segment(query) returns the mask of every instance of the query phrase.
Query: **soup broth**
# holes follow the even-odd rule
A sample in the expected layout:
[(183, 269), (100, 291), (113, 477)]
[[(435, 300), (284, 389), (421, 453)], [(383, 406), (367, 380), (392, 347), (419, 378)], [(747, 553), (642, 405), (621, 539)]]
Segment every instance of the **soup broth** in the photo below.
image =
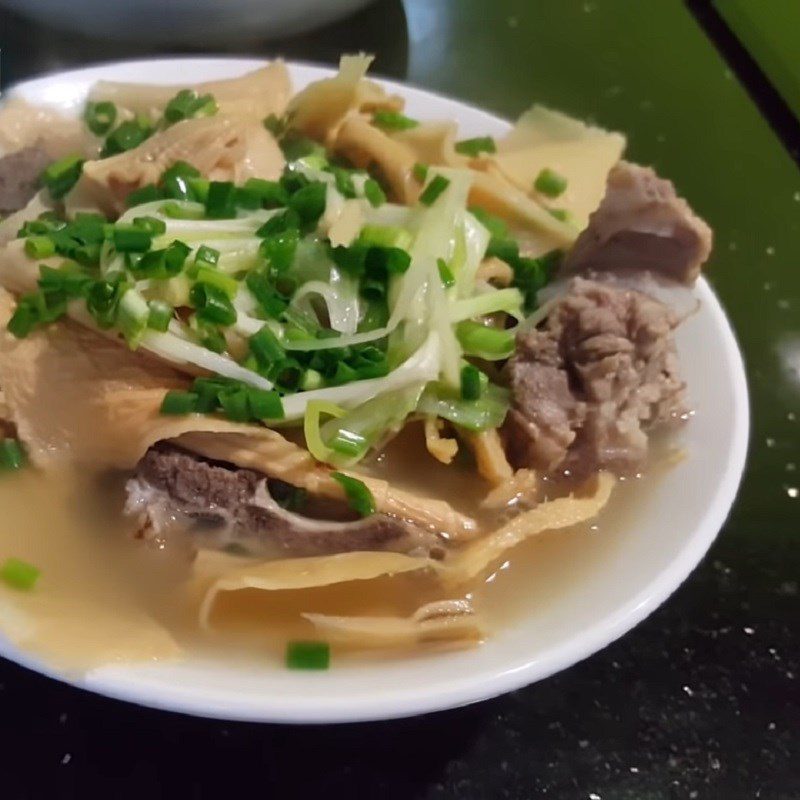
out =
[[(155, 546), (136, 539), (133, 521), (123, 515), (125, 474), (90, 475), (71, 469), (45, 474), (31, 468), (0, 480), (0, 505), (4, 510), (4, 523), (0, 531), (0, 560), (15, 556), (36, 565), (42, 573), (33, 591), (19, 591), (0, 585), (4, 632), (30, 652), (61, 668), (79, 670), (114, 661), (135, 662), (172, 657), (199, 651), (280, 661), (287, 640), (320, 637), (301, 615), (306, 612), (366, 616), (408, 616), (421, 605), (434, 600), (467, 597), (487, 622), (489, 631), (512, 623), (519, 615), (550, 603), (592, 569), (604, 552), (613, 547), (636, 513), (635, 499), (645, 483), (658, 479), (658, 467), (645, 477), (621, 482), (604, 512), (588, 524), (537, 536), (508, 552), (507, 558), (473, 581), (446, 592), (433, 576), (417, 573), (294, 591), (266, 592), (247, 590), (224, 594), (215, 607), (210, 629), (202, 629), (198, 620), (199, 597), (193, 585), (191, 553), (172, 540)], [(478, 478), (466, 460), (444, 467), (426, 454), (419, 430), (409, 429), (366, 467), (372, 473), (413, 491), (435, 493), (462, 511), (476, 515), (488, 531), (508, 512), (485, 512), (479, 503), (490, 487)], [(337, 657), (363, 657), (340, 648)], [(392, 651), (391, 657), (409, 653)]]

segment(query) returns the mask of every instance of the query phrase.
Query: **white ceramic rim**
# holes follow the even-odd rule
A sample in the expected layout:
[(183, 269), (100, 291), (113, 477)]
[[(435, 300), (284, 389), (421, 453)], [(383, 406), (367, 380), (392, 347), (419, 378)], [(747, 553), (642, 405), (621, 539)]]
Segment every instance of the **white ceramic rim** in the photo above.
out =
[[(116, 676), (107, 677), (100, 671), (73, 679), (44, 665), (0, 640), (0, 656), (54, 679), (109, 697), (150, 707), (218, 719), (294, 723), (337, 723), (399, 718), (467, 705), (512, 691), (545, 678), (588, 657), (626, 633), (665, 601), (684, 581), (704, 556), (724, 523), (736, 496), (746, 461), (750, 422), (748, 393), (743, 360), (733, 331), (717, 298), (705, 279), (700, 277), (695, 290), (721, 338), (723, 360), (733, 388), (731, 400), (733, 422), (728, 457), (714, 495), (710, 497), (704, 515), (673, 560), (646, 588), (569, 641), (533, 656), (526, 662), (453, 681), (445, 687), (412, 687), (373, 698), (332, 697), (325, 705), (303, 706), (302, 698), (274, 696), (256, 703), (251, 696), (242, 696), (241, 702), (198, 696), (188, 687), (176, 686), (159, 693)], [(11, 89), (11, 95), (38, 95), (55, 81), (62, 86), (101, 78), (100, 73), (110, 69), (131, 70), (162, 65), (173, 69), (176, 61), (199, 72), (210, 65), (226, 64), (234, 72), (257, 68), (265, 62), (260, 58), (171, 58), (113, 62), (62, 72), (18, 84)], [(420, 94), (446, 105), (454, 104), (486, 119), (487, 127), (497, 129), (510, 123), (473, 106), (418, 87), (381, 78), (381, 82), (394, 92), (407, 95)], [(286, 62), (290, 69), (297, 68), (310, 80), (334, 74), (332, 68), (301, 62)]]

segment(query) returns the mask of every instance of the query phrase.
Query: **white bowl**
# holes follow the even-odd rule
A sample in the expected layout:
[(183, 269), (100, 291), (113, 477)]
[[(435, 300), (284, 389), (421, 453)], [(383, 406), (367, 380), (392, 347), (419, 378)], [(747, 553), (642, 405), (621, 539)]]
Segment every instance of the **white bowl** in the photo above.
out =
[[(692, 571), (712, 543), (733, 502), (745, 462), (749, 422), (747, 390), (742, 360), (732, 331), (718, 300), (702, 278), (694, 289), (701, 308), (678, 329), (677, 342), (695, 414), (680, 438), (689, 455), (645, 492), (634, 513), (614, 531), (605, 530), (596, 536), (607, 537), (584, 564), (576, 563), (563, 571), (568, 576), (545, 602), (538, 601), (477, 649), (387, 661), (340, 665), (324, 673), (296, 673), (268, 663), (231, 663), (222, 658), (191, 657), (178, 664), (98, 668), (73, 684), (98, 693), (150, 706), (221, 718), (294, 723), (351, 721), (400, 717), (473, 703), (535, 682), (590, 655), (632, 628), (668, 597)], [(75, 109), (91, 85), (100, 78), (173, 83), (188, 75), (199, 81), (233, 76), (261, 65), (250, 59), (186, 59), (119, 63), (67, 72), (21, 84), (12, 91), (34, 102)], [(405, 96), (409, 115), (422, 119), (453, 118), (459, 122), (463, 136), (504, 133), (508, 123), (485, 112), (432, 93), (387, 81), (388, 88)], [(329, 69), (294, 64), (290, 71), (296, 88), (331, 73)], [(65, 679), (1, 641), (0, 654), (56, 678)]]
[(285, 37), (323, 26), (358, 10), (375, 0), (110, 0), (0, 0), (1, 5), (43, 24), (73, 31), (87, 36), (145, 42), (149, 44), (192, 45), (206, 49), (210, 46), (249, 39)]

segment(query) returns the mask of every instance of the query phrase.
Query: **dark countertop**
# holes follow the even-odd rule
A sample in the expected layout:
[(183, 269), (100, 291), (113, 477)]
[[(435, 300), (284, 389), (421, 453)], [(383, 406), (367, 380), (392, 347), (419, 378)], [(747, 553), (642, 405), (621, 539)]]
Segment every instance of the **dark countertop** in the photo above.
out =
[[(775, 116), (783, 144), (737, 79), (738, 63), (726, 63), (687, 8), (676, 2), (549, 0), (383, 0), (369, 10), (319, 32), (284, 42), (251, 42), (236, 51), (331, 62), (343, 49), (377, 52), (376, 71), (432, 88), (513, 117), (534, 99), (630, 133), (630, 158), (653, 164), (674, 181), (717, 231), (717, 249), (708, 274), (734, 322), (748, 365), (754, 420), (747, 476), (729, 521), (702, 565), (661, 609), (615, 644), (571, 669), (523, 690), (468, 708), (402, 721), (333, 727), (288, 727), (207, 721), (134, 707), (57, 684), (7, 662), (0, 662), (0, 792), (3, 798), (174, 797), (236, 796), (239, 790), (265, 797), (500, 798), (579, 798), (596, 800), (702, 798), (790, 800), (800, 794), (800, 425), (800, 173), (784, 145), (797, 148), (795, 120)], [(147, 48), (92, 42), (40, 29), (0, 11), (3, 84), (78, 63), (149, 54)], [(767, 89), (745, 73), (755, 100), (768, 112)]]

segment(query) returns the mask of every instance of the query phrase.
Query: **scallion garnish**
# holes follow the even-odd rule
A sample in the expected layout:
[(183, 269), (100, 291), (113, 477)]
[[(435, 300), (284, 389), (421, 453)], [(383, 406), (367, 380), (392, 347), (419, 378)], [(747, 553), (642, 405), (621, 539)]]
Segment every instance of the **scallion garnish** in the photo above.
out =
[(146, 216), (142, 217), (135, 217), (133, 220), (133, 225), (146, 231), (152, 237), (163, 235), (166, 231), (166, 223), (162, 220), (158, 218), (150, 216)]
[(379, 183), (374, 178), (368, 178), (364, 183), (364, 196), (373, 207), (379, 207), (386, 202), (386, 195)]
[(185, 415), (197, 412), (198, 395), (194, 392), (179, 390), (169, 390), (164, 397), (160, 409), (161, 415)]
[(294, 670), (327, 670), (330, 665), (330, 645), (322, 641), (294, 641), (288, 643), (286, 647), (285, 660), (287, 668)]
[(39, 569), (33, 565), (20, 559), (14, 558), (8, 558), (0, 567), (0, 577), (5, 583), (13, 588), (21, 590), (29, 590), (34, 587), (41, 573)]
[(134, 120), (124, 121), (109, 134), (100, 155), (104, 158), (130, 150), (136, 147), (152, 135), (154, 129), (147, 119), (141, 117)]
[(84, 159), (78, 155), (65, 157), (50, 164), (42, 173), (41, 180), (53, 199), (60, 199), (70, 191), (81, 175)]
[(22, 446), (18, 440), (11, 438), (5, 438), (0, 441), (0, 470), (7, 471), (15, 471), (25, 466), (27, 462), (26, 454)]
[(113, 237), (114, 246), (118, 252), (145, 252), (149, 250), (152, 242), (151, 234), (145, 229), (134, 224), (128, 224), (118, 223), (114, 226)]
[(279, 182), (256, 178), (249, 178), (244, 185), (244, 189), (258, 196), (263, 207), (270, 209), (285, 206), (288, 201), (289, 196), (285, 189)]
[(111, 102), (105, 101), (99, 102), (91, 102), (87, 103), (84, 113), (84, 122), (92, 133), (98, 136), (102, 136), (106, 135), (113, 125), (116, 120), (117, 112), (116, 106)]
[(462, 367), (460, 375), (461, 398), (465, 400), (479, 400), (481, 393), (481, 374), (477, 367), (471, 364), (468, 364)]
[(343, 488), (348, 501), (349, 507), (358, 513), (363, 518), (375, 513), (376, 507), (373, 495), (367, 486), (360, 480), (351, 476), (338, 472), (332, 472), (331, 477), (335, 479)]
[(373, 123), (378, 127), (388, 131), (398, 131), (407, 130), (418, 126), (419, 122), (406, 116), (400, 112), (388, 110), (379, 110), (374, 113), (372, 119)]
[(275, 335), (266, 324), (257, 332), (250, 337), (248, 341), (250, 352), (254, 355), (259, 366), (263, 369), (267, 369), (271, 366), (285, 357), (285, 352), (283, 348)]
[(482, 136), (463, 140), (455, 143), (454, 148), (458, 153), (472, 157), (477, 157), (481, 152), (496, 153), (496, 145), (494, 139), (489, 136)]
[(456, 326), (456, 335), (465, 353), (489, 359), (496, 360), (507, 357), (514, 351), (514, 334), (508, 330), (490, 327), (470, 320), (460, 321)]
[(537, 192), (550, 198), (554, 198), (559, 196), (566, 190), (568, 183), (565, 178), (550, 168), (544, 168), (538, 174), (533, 184), (534, 188)]
[(308, 226), (315, 225), (324, 212), (326, 205), (326, 184), (318, 181), (313, 181), (299, 189), (289, 198), (288, 207), (297, 214), (301, 222)]
[(208, 195), (205, 202), (206, 216), (210, 219), (219, 219), (232, 218), (236, 216), (235, 201), (236, 193), (234, 184), (229, 182), (210, 181)]
[(419, 200), (424, 206), (431, 206), (448, 187), (450, 183), (449, 179), (441, 175), (436, 175), (430, 182), (420, 195)]
[(424, 183), (427, 179), (428, 172), (429, 168), (426, 164), (418, 162), (413, 165), (412, 171), (414, 176), (420, 183)]
[(54, 241), (49, 237), (45, 235), (35, 235), (27, 238), (24, 247), (26, 254), (32, 258), (40, 259), (49, 257), (55, 254), (56, 250)]
[(551, 216), (558, 220), (562, 222), (568, 222), (572, 219), (569, 211), (565, 209), (547, 209)]
[(213, 267), (202, 266), (195, 268), (194, 275), (197, 283), (201, 283), (218, 288), (226, 294), (231, 300), (237, 294), (239, 286), (239, 282), (229, 275)]
[(289, 229), (267, 236), (260, 246), (260, 252), (264, 257), (271, 268), (276, 272), (284, 272), (290, 268), (293, 262), (299, 241), (299, 231), (294, 227)]
[(159, 332), (166, 332), (173, 315), (173, 308), (166, 302), (159, 300), (152, 300), (148, 302), (149, 312), (147, 322), (147, 327)]
[(226, 292), (216, 286), (206, 283), (195, 283), (190, 292), (190, 301), (197, 310), (197, 318), (204, 322), (225, 326), (229, 326), (236, 322), (237, 314)]
[(449, 288), (453, 286), (455, 282), (455, 278), (450, 268), (445, 260), (440, 257), (437, 261), (437, 265), (441, 281), (445, 288)]
[(159, 188), (153, 184), (148, 184), (129, 193), (126, 199), (126, 204), (129, 209), (138, 205), (162, 199), (163, 194)]
[(210, 116), (216, 113), (218, 109), (216, 102), (213, 96), (209, 94), (198, 96), (194, 90), (185, 89), (178, 92), (165, 106), (163, 117), (167, 124), (173, 124), (182, 120), (204, 116)]
[(275, 114), (271, 113), (263, 120), (264, 127), (277, 139), (281, 138), (287, 130), (288, 122), (286, 117), (279, 117)]
[(204, 267), (216, 269), (220, 255), (220, 251), (202, 244), (197, 250), (195, 254), (194, 264), (196, 268)]

